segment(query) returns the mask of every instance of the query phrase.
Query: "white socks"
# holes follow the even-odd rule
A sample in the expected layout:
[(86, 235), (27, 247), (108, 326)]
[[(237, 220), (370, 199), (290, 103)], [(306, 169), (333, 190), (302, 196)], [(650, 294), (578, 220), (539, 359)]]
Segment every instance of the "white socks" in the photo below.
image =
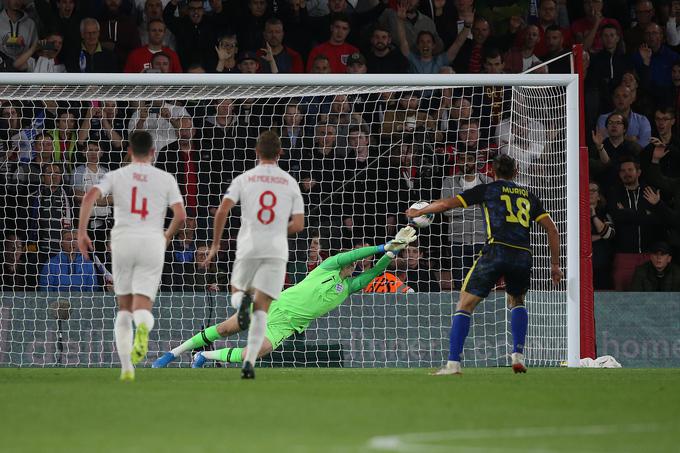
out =
[(249, 362), (254, 365), (264, 340), (266, 330), (267, 318), (267, 312), (260, 310), (255, 310), (251, 316), (251, 323), (248, 334), (247, 347), (246, 356), (244, 362)]
[(230, 301), (231, 303), (232, 308), (238, 310), (242, 304), (242, 300), (245, 294), (243, 291), (237, 291), (233, 293), (232, 293)]
[(132, 315), (134, 318), (134, 323), (138, 328), (142, 323), (146, 326), (149, 331), (151, 331), (154, 325), (154, 318), (150, 310), (139, 309), (134, 311)]
[(133, 343), (133, 328), (132, 324), (133, 320), (133, 314), (128, 311), (118, 311), (114, 325), (114, 333), (118, 355), (121, 363), (122, 372), (133, 371), (133, 367), (131, 359), (131, 354)]

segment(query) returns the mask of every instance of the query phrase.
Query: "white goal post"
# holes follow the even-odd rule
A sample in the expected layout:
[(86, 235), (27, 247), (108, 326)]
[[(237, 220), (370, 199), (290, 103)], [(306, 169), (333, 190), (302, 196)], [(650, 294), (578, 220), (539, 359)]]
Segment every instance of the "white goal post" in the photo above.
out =
[[(3, 290), (0, 294), (0, 366), (111, 366), (117, 364), (113, 341), (114, 300), (108, 288), (106, 234), (102, 239), (100, 261), (93, 268), (93, 281), (54, 277), (53, 256), (63, 252), (63, 232), (75, 226), (79, 192), (101, 171), (124, 164), (127, 133), (142, 124), (154, 129), (159, 164), (176, 171), (196, 223), (169, 252), (164, 285), (155, 306), (157, 319), (148, 359), (229, 314), (227, 297), (230, 255), (226, 252), (219, 263), (222, 277), (200, 275), (192, 265), (210, 227), (211, 208), (233, 176), (254, 163), (252, 146), (259, 130), (271, 128), (294, 131), (283, 142), (290, 147), (285, 166), (305, 186), (309, 226), (304, 234), (292, 240), (288, 285), (300, 280), (318, 259), (360, 244), (382, 244), (403, 220), (398, 211), (410, 203), (467, 187), (466, 172), (478, 183), (488, 177), (490, 160), (496, 153), (508, 153), (517, 159), (521, 173), (519, 181), (539, 196), (560, 229), (565, 282), (554, 288), (549, 281), (549, 255), (545, 233), (533, 229), (534, 269), (527, 304), (529, 313), (528, 364), (538, 366), (578, 366), (580, 357), (579, 122), (578, 75), (468, 75), (72, 74), (0, 73), (0, 156), (2, 183), (0, 222), (3, 245)], [(363, 292), (311, 325), (305, 336), (289, 340), (271, 360), (274, 365), (310, 366), (438, 366), (446, 357), (451, 316), (457, 299), (456, 283), (449, 289), (446, 279), (456, 281), (481, 245), (479, 220), (473, 209), (438, 216), (430, 230), (423, 230), (416, 251), (387, 270), (414, 291), (398, 294)], [(507, 366), (511, 344), (502, 283), (479, 307), (463, 354), (466, 366)], [(110, 229), (110, 212), (102, 205), (97, 230)], [(57, 183), (48, 175), (58, 171), (62, 179)], [(193, 144), (183, 155), (182, 139)], [(59, 165), (50, 167), (48, 153)], [(190, 356), (177, 363), (185, 367)]]

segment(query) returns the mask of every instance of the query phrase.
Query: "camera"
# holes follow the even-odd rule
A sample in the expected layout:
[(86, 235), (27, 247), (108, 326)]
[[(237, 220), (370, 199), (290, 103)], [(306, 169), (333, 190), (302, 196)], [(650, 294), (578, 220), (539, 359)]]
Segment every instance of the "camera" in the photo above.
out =
[(45, 51), (52, 51), (56, 50), (56, 47), (54, 43), (52, 42), (43, 42), (38, 45), (38, 50)]

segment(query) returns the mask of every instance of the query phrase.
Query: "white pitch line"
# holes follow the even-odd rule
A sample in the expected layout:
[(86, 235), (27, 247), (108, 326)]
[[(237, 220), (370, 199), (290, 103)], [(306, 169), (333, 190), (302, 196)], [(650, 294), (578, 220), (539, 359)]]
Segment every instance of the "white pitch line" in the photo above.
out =
[[(442, 451), (462, 453), (473, 453), (481, 451), (490, 452), (495, 451), (485, 447), (463, 447), (430, 445), (429, 443), (434, 442), (464, 440), (476, 440), (506, 438), (578, 436), (594, 436), (615, 433), (648, 432), (657, 431), (661, 427), (657, 425), (632, 424), (628, 425), (600, 425), (586, 426), (510, 428), (474, 430), (457, 430), (425, 433), (409, 433), (398, 435), (372, 437), (368, 443), (368, 448), (372, 450), (403, 452), (437, 452)], [(552, 450), (524, 448), (520, 451), (535, 453), (552, 453)], [(512, 451), (513, 449), (504, 448), (496, 451)]]

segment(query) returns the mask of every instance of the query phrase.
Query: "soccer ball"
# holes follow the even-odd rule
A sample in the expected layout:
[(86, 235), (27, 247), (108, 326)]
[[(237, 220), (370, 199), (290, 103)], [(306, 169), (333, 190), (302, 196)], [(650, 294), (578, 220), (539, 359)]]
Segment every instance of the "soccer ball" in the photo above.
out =
[[(434, 214), (430, 213), (413, 218), (409, 218), (409, 224), (417, 228), (425, 228), (429, 226), (432, 222), (434, 218)], [(426, 207), (430, 204), (424, 201), (419, 201), (410, 206), (410, 208), (415, 209), (421, 209)]]

